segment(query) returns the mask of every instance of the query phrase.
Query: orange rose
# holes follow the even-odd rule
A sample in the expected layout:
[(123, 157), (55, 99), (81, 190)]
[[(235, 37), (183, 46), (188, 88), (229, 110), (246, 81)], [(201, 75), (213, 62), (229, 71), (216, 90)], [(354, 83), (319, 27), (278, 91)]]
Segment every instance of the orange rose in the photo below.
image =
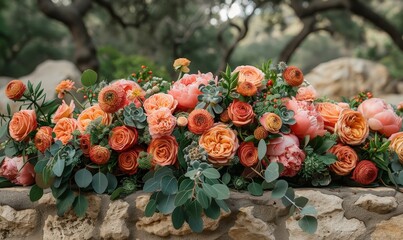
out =
[(283, 78), (285, 82), (289, 85), (294, 87), (298, 86), (302, 84), (304, 80), (304, 77), (302, 72), (298, 67), (292, 66), (290, 66), (286, 68), (283, 73)]
[(228, 107), (228, 115), (234, 124), (236, 126), (240, 127), (246, 125), (254, 121), (255, 114), (251, 105), (247, 103), (239, 101), (240, 100), (234, 100)]
[(191, 70), (187, 67), (190, 65), (191, 61), (186, 58), (179, 58), (175, 60), (173, 64), (174, 69), (176, 70), (180, 69), (180, 71), (184, 73), (187, 73)]
[(327, 102), (321, 102), (323, 103), (318, 103), (316, 104), (316, 108), (317, 112), (321, 115), (324, 121), (324, 126), (326, 130), (333, 133), (335, 125), (338, 120), (340, 114), (343, 109), (339, 106), (339, 105)]
[(314, 101), (317, 97), (317, 93), (315, 89), (314, 89), (312, 85), (307, 86), (309, 87), (300, 87), (297, 92), (296, 97), (297, 100), (300, 101)]
[(358, 161), (358, 157), (355, 151), (350, 147), (345, 145), (339, 144), (337, 144), (330, 149), (329, 152), (333, 154), (337, 157), (337, 161), (331, 165), (330, 166), (330, 170), (337, 174), (337, 175), (344, 176), (348, 175), (356, 166)]
[(126, 150), (136, 144), (138, 140), (138, 134), (136, 129), (134, 128), (129, 128), (125, 126), (119, 126), (114, 128), (113, 128), (109, 137), (109, 144), (112, 149), (116, 151), (122, 151)]
[(199, 140), (199, 145), (205, 149), (208, 154), (209, 158), (209, 162), (217, 166), (224, 165), (228, 165), (231, 160), (235, 154), (239, 146), (239, 144), (236, 133), (235, 131), (228, 127), (228, 125), (221, 123), (215, 123), (214, 126), (202, 134)]
[(247, 96), (249, 97), (254, 96), (257, 92), (258, 89), (257, 88), (253, 83), (246, 81), (244, 81), (237, 86), (236, 91), (243, 96)]
[(58, 121), (53, 130), (53, 131), (56, 135), (55, 140), (61, 140), (64, 145), (68, 143), (73, 137), (72, 133), (76, 130), (78, 129), (78, 127), (77, 120), (72, 118), (63, 118)]
[(9, 124), (9, 131), (11, 138), (12, 138), (16, 141), (23, 141), (28, 135), (30, 133), (37, 127), (36, 114), (34, 110), (22, 110), (14, 114)]
[(391, 135), (389, 139), (391, 142), (389, 148), (395, 152), (399, 158), (399, 162), (400, 161), (402, 165), (403, 163), (403, 132), (399, 132)]
[(111, 153), (110, 152), (107, 148), (99, 145), (95, 145), (97, 146), (93, 146), (90, 151), (90, 160), (96, 164), (101, 165), (106, 164), (110, 158)]
[(101, 124), (106, 125), (110, 125), (112, 121), (112, 116), (101, 109), (98, 104), (97, 104), (90, 107), (81, 112), (77, 119), (79, 127), (81, 131), (85, 131), (90, 122), (96, 119), (101, 117)]
[(80, 138), (80, 148), (82, 151), (84, 155), (88, 157), (91, 149), (90, 134), (84, 134), (86, 135), (81, 135)]
[(56, 87), (56, 89), (55, 89), (58, 94), (58, 98), (60, 98), (60, 99), (64, 98), (65, 92), (70, 91), (75, 88), (74, 85), (75, 83), (73, 81), (69, 80), (62, 80)]
[(278, 133), (282, 126), (282, 120), (277, 114), (268, 112), (268, 113), (263, 114), (261, 118), (259, 120), (265, 130), (271, 133)]
[(52, 121), (53, 123), (57, 123), (61, 118), (72, 118), (73, 116), (73, 112), (75, 108), (75, 105), (73, 99), (70, 103), (70, 106), (66, 104), (64, 100), (62, 101), (62, 105), (59, 106), (54, 115)]
[(165, 107), (162, 107), (148, 115), (147, 120), (149, 127), (149, 131), (152, 138), (157, 138), (162, 136), (171, 135), (176, 125), (176, 117), (174, 117), (169, 109)]
[(138, 156), (138, 152), (134, 150), (129, 151), (125, 152), (124, 152), (119, 155), (118, 160), (118, 165), (120, 170), (125, 173), (129, 175), (132, 175), (136, 173), (138, 169), (138, 161), (137, 163)]
[(164, 137), (156, 138), (152, 139), (148, 147), (147, 152), (153, 156), (152, 162), (153, 166), (160, 165), (158, 166), (174, 165), (177, 161), (178, 148), (178, 144), (176, 140), (173, 136), (162, 136)]
[(122, 87), (118, 85), (111, 85), (104, 87), (100, 92), (98, 96), (98, 100), (100, 108), (105, 112), (110, 113), (114, 113), (124, 106), (126, 98), (126, 93)]
[(240, 161), (241, 164), (246, 167), (251, 167), (257, 164), (258, 162), (258, 151), (256, 147), (254, 146), (253, 142), (242, 142), (238, 149), (238, 154)]
[(195, 109), (189, 114), (188, 119), (188, 125), (189, 131), (190, 131), (195, 134), (201, 134), (212, 127), (214, 123), (214, 119), (208, 111), (204, 109)]
[(239, 72), (238, 79), (238, 85), (239, 85), (246, 81), (246, 82), (250, 82), (254, 84), (258, 89), (262, 87), (262, 82), (264, 79), (264, 74), (261, 70), (257, 68), (252, 66), (247, 65), (245, 66), (239, 66), (232, 72)]
[(175, 100), (173, 96), (168, 94), (163, 93), (159, 93), (151, 96), (145, 100), (143, 106), (147, 114), (150, 114), (155, 111), (163, 107), (170, 109), (171, 113), (173, 113), (177, 106), (178, 102), (179, 101)]
[(35, 136), (34, 141), (35, 147), (42, 153), (44, 153), (46, 149), (48, 149), (51, 145), (53, 141), (52, 132), (52, 128), (47, 126), (42, 126), (44, 127), (40, 127)]
[(11, 80), (7, 85), (5, 91), (6, 96), (10, 99), (13, 100), (19, 100), (23, 95), (26, 89), (26, 85), (20, 80)]
[(369, 128), (368, 124), (366, 120), (362, 114), (356, 111), (346, 109), (342, 111), (340, 116), (335, 126), (335, 132), (339, 137), (339, 138), (343, 143), (351, 145), (358, 145), (364, 142), (367, 137), (369, 133)]

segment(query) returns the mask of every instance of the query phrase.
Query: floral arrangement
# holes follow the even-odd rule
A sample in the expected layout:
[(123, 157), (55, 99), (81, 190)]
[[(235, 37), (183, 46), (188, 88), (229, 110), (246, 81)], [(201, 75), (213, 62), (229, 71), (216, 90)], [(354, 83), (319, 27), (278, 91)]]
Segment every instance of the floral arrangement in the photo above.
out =
[[(262, 195), (264, 190), (270, 189), (272, 198), (281, 200), (291, 214), (300, 214), (299, 226), (305, 231), (312, 233), (317, 229), (316, 211), (306, 198), (296, 196), (291, 186), (322, 186), (343, 184), (360, 186), (403, 185), (403, 157), (402, 106), (394, 107), (366, 92), (341, 102), (319, 97), (315, 90), (305, 79), (299, 68), (281, 63), (274, 65), (269, 62), (259, 68), (252, 66), (239, 66), (232, 71), (228, 66), (219, 78), (210, 73), (189, 74), (190, 60), (181, 57), (172, 64), (179, 75), (177, 80), (172, 82), (153, 76), (152, 71), (145, 66), (127, 78), (111, 82), (99, 81), (96, 73), (89, 69), (82, 74), (82, 88), (76, 89), (74, 82), (65, 79), (56, 88), (58, 99), (47, 100), (40, 83), (37, 87), (15, 79), (7, 84), (5, 95), (10, 99), (21, 103), (20, 110), (12, 115), (9, 105), (7, 114), (1, 114), (0, 138), (5, 139), (0, 146), (0, 186), (21, 185), (32, 185), (29, 196), (32, 201), (40, 199), (48, 187), (57, 201), (58, 214), (62, 215), (71, 209), (80, 217), (84, 216), (88, 205), (86, 192), (109, 193), (112, 199), (125, 196), (139, 189), (152, 194), (145, 211), (145, 216), (151, 216), (156, 212), (171, 214), (174, 227), (179, 229), (186, 221), (195, 233), (203, 230), (202, 215), (215, 219), (219, 217), (221, 210), (229, 211), (225, 201), (230, 195), (230, 189), (245, 190), (256, 196)], [(73, 99), (68, 103), (63, 99), (68, 95)], [(83, 100), (76, 99), (80, 95)]]

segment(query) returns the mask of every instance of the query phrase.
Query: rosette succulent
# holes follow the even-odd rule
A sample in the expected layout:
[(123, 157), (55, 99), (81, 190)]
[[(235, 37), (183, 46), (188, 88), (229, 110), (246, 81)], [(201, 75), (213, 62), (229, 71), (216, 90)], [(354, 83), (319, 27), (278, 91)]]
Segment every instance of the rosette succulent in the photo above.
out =
[(147, 118), (143, 110), (143, 108), (138, 108), (134, 105), (136, 104), (131, 103), (131, 104), (125, 107), (124, 110), (123, 114), (124, 118), (124, 124), (128, 126), (134, 127), (138, 129), (144, 129), (146, 125), (146, 120)]

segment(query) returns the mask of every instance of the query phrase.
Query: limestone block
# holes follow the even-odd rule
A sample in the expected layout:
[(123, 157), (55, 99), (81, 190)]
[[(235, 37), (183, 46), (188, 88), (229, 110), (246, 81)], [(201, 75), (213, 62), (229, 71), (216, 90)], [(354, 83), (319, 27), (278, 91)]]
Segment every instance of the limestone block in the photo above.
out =
[(129, 217), (128, 212), (129, 205), (127, 202), (120, 200), (116, 200), (118, 201), (110, 202), (108, 210), (101, 226), (100, 233), (101, 238), (106, 239), (128, 239), (130, 233), (125, 220)]
[(371, 235), (371, 239), (374, 240), (401, 240), (403, 235), (403, 230), (402, 225), (403, 219), (403, 215), (400, 215), (393, 217), (388, 220), (382, 221), (378, 224), (375, 227), (375, 229)]
[(29, 237), (34, 230), (38, 222), (37, 220), (38, 216), (36, 209), (30, 209), (22, 210), (18, 211), (7, 205), (3, 205), (5, 206), (0, 206), (0, 239), (7, 239), (13, 237)]
[(252, 240), (275, 240), (273, 233), (275, 229), (274, 224), (269, 224), (265, 222), (258, 218), (254, 217), (253, 212), (254, 206), (248, 207), (243, 207), (239, 209), (239, 212), (234, 226), (229, 230), (228, 235), (233, 239), (237, 240), (237, 239), (241, 240), (245, 239)]
[(381, 197), (371, 194), (363, 194), (354, 204), (354, 205), (359, 206), (371, 212), (379, 213), (382, 214), (389, 213), (396, 209), (398, 205), (397, 200), (393, 197)]

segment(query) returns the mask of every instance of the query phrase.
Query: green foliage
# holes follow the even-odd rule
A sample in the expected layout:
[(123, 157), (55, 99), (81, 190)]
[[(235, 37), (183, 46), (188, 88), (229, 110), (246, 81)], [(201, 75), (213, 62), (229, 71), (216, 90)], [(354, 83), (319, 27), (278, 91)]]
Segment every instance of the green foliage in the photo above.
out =
[(88, 69), (84, 71), (81, 76), (81, 84), (82, 82), (83, 86), (88, 87), (92, 86), (97, 82), (97, 78), (98, 78), (97, 74), (94, 70), (90, 69)]
[(29, 195), (31, 201), (34, 202), (40, 199), (43, 195), (43, 189), (37, 186), (38, 185), (33, 185), (31, 188)]

